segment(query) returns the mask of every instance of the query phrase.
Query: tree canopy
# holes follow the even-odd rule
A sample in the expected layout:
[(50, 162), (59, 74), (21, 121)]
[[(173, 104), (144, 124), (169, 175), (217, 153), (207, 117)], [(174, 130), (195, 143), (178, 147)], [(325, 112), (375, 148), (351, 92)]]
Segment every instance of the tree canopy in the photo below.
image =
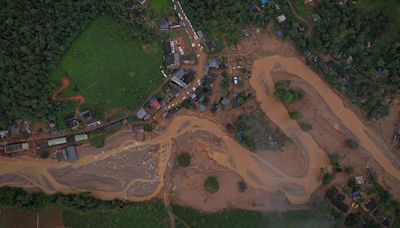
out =
[(142, 15), (143, 8), (137, 7), (130, 12), (127, 7), (127, 2), (114, 0), (88, 0), (78, 1), (72, 0), (58, 1), (39, 0), (35, 1), (4, 1), (0, 10), (0, 32), (2, 39), (0, 39), (0, 87), (1, 91), (0, 98), (0, 128), (6, 128), (13, 118), (39, 119), (55, 113), (62, 112), (63, 108), (62, 104), (53, 103), (50, 99), (50, 94), (55, 88), (48, 75), (57, 65), (66, 51), (85, 28), (101, 13), (108, 14), (121, 19), (125, 22), (133, 25), (132, 35), (144, 40), (152, 40), (153, 35), (144, 26)]

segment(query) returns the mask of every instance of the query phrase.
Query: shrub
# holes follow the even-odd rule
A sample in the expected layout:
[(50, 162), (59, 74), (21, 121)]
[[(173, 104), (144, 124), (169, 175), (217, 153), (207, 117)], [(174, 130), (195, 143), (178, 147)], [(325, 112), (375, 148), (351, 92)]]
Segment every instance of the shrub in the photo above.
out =
[(89, 136), (89, 140), (91, 145), (97, 148), (99, 148), (103, 147), (105, 138), (103, 133), (91, 133)]
[(307, 132), (311, 130), (312, 130), (312, 125), (309, 124), (304, 122), (300, 122), (302, 123), (299, 123), (300, 128), (305, 132)]
[(354, 140), (349, 138), (347, 139), (346, 139), (345, 143), (347, 147), (349, 147), (351, 149), (357, 149), (358, 147), (358, 143)]
[(353, 172), (353, 168), (351, 167), (345, 167), (344, 170), (346, 174), (351, 175)]
[(333, 177), (331, 173), (329, 172), (325, 172), (323, 175), (322, 183), (323, 185), (327, 185), (330, 184), (333, 179)]
[(177, 160), (178, 164), (182, 167), (186, 167), (190, 165), (191, 161), (191, 155), (188, 153), (184, 152), (180, 154), (179, 154), (177, 158)]
[(219, 184), (217, 179), (216, 178), (216, 177), (211, 176), (206, 179), (206, 180), (203, 184), (204, 189), (209, 192), (211, 193), (215, 193), (218, 192), (219, 188)]
[(297, 111), (294, 111), (289, 113), (291, 119), (298, 120), (301, 118), (302, 118), (302, 114), (301, 113)]
[(247, 186), (246, 182), (242, 181), (239, 181), (238, 184), (238, 191), (241, 192), (245, 192), (247, 190)]
[(151, 124), (150, 123), (146, 123), (144, 127), (144, 130), (148, 132), (154, 131), (153, 130), (153, 128)]
[(340, 159), (340, 155), (336, 153), (334, 154), (333, 154), (329, 156), (330, 163), (334, 168), (338, 168), (341, 166), (339, 165)]
[(39, 156), (41, 159), (45, 159), (49, 157), (49, 155), (48, 151), (47, 151), (43, 150), (45, 151), (41, 151), (39, 152)]

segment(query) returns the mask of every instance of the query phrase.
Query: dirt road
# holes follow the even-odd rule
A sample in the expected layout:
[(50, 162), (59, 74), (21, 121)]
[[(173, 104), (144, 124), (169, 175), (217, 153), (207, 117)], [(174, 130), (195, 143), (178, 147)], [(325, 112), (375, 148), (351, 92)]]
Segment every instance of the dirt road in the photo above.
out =
[(70, 87), (70, 81), (64, 76), (60, 79), (61, 85), (61, 87), (52, 93), (51, 98), (54, 101), (74, 101), (78, 103), (78, 104), (82, 104), (85, 103), (85, 100), (83, 96), (79, 95), (72, 96), (68, 97), (62, 97), (59, 95)]
[(294, 15), (297, 19), (305, 23), (306, 24), (308, 29), (307, 30), (307, 34), (308, 38), (312, 38), (313, 34), (313, 28), (311, 22), (306, 19), (302, 17), (297, 13), (296, 9), (293, 4), (291, 0), (287, 0), (288, 4)]

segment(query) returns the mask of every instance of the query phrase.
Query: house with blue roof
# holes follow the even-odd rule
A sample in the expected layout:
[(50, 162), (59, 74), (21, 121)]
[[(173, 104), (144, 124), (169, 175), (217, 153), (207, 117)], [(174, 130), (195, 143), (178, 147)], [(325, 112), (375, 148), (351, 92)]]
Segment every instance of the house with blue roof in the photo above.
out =
[(68, 158), (68, 161), (72, 162), (77, 160), (77, 156), (75, 147), (73, 146), (69, 146), (65, 149), (67, 160)]
[(219, 68), (219, 65), (216, 58), (211, 58), (213, 59), (210, 59), (209, 63), (209, 67), (212, 68)]
[(267, 5), (269, 2), (269, 0), (260, 0), (260, 4), (263, 6)]

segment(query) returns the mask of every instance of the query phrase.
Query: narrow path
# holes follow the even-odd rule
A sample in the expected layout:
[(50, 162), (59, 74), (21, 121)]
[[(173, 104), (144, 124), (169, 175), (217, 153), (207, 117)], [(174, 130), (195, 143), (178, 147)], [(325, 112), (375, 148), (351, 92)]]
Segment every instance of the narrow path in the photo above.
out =
[(310, 40), (313, 36), (313, 28), (311, 22), (299, 15), (296, 10), (291, 0), (288, 0), (287, 2), (295, 17), (306, 24), (308, 28), (307, 31), (307, 35)]
[(175, 222), (175, 216), (170, 206), (169, 194), (170, 190), (170, 186), (169, 185), (166, 191), (165, 191), (163, 196), (163, 200), (166, 210), (167, 210), (170, 224), (170, 228), (174, 228), (176, 227)]

